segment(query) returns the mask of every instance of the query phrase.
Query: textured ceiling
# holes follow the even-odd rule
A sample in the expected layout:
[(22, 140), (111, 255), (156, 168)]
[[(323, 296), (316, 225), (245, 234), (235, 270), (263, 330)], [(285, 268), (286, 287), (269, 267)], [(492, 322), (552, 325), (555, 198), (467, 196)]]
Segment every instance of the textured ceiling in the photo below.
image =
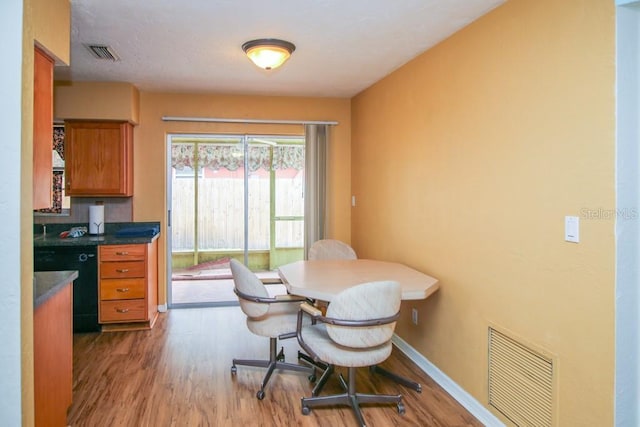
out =
[[(169, 0), (71, 0), (72, 16), (71, 49), (71, 66), (57, 66), (54, 77), (58, 80), (105, 81), (131, 82), (142, 90), (153, 91), (336, 97), (351, 97), (500, 4), (505, 0)], [(278, 70), (265, 71), (254, 66), (243, 53), (241, 46), (245, 41), (264, 37), (288, 40), (296, 45), (296, 50), (286, 64)], [(111, 46), (120, 59), (116, 63), (94, 58), (85, 44), (105, 44)]]

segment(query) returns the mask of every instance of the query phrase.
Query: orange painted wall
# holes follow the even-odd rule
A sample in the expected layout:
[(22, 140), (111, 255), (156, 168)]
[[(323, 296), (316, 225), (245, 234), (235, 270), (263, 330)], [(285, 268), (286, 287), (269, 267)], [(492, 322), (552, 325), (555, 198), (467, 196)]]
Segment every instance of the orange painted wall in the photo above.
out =
[(32, 38), (56, 60), (56, 65), (68, 65), (70, 62), (70, 33), (71, 17), (69, 0), (26, 0), (24, 3), (26, 13), (30, 14), (30, 21), (33, 25), (33, 31)]
[(33, 207), (32, 199), (33, 193), (33, 111), (34, 45), (36, 44), (44, 49), (55, 59), (57, 64), (69, 63), (70, 51), (70, 0), (25, 0), (23, 4), (23, 30), (22, 95), (22, 109), (21, 174), (20, 178), (21, 194), (21, 238), (20, 245), (21, 267), (21, 302), (22, 378), (22, 426), (30, 426), (34, 424), (33, 375)]
[[(396, 332), (484, 405), (488, 404), (487, 333), (490, 324), (554, 357), (557, 383), (556, 420), (560, 426), (604, 426), (613, 424), (615, 243), (613, 215), (606, 215), (615, 209), (614, 174), (615, 144), (615, 17), (614, 2), (575, 0), (511, 0), (356, 96), (352, 102), (352, 190), (358, 202), (352, 213), (352, 243), (360, 257), (400, 261), (440, 279), (442, 288), (426, 301), (403, 303), (403, 314)], [(580, 244), (564, 241), (564, 215), (581, 216)], [(410, 308), (419, 308), (419, 326), (410, 324)]]
[(139, 91), (133, 84), (120, 82), (78, 82), (56, 81), (54, 91), (54, 106), (55, 120), (74, 119), (92, 119), (99, 118), (103, 120), (123, 120), (136, 124), (139, 120)]
[[(140, 92), (140, 121), (134, 132), (134, 190), (133, 209), (135, 221), (161, 221), (161, 229), (165, 231), (167, 214), (166, 195), (167, 135), (171, 133), (229, 133), (282, 134), (303, 135), (302, 125), (259, 125), (208, 123), (162, 122), (162, 116), (240, 118), (282, 120), (315, 120), (338, 121), (338, 125), (332, 128), (330, 139), (328, 182), (329, 236), (350, 242), (351, 229), (350, 190), (351, 161), (350, 148), (350, 100), (334, 98), (306, 98), (159, 93)], [(166, 303), (166, 233), (162, 233), (159, 243), (159, 304)]]

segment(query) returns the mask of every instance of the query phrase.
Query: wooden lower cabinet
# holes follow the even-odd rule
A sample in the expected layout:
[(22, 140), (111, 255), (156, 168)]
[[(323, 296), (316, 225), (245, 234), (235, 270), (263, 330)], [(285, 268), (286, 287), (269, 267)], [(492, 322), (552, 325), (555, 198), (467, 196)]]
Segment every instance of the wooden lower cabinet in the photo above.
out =
[(62, 427), (67, 426), (67, 411), (72, 403), (73, 338), (72, 325), (72, 283), (70, 283), (34, 310), (34, 403), (35, 427)]
[(99, 321), (102, 325), (102, 331), (145, 329), (152, 328), (157, 318), (157, 285), (158, 281), (157, 270), (157, 238), (148, 244), (112, 245), (99, 245)]

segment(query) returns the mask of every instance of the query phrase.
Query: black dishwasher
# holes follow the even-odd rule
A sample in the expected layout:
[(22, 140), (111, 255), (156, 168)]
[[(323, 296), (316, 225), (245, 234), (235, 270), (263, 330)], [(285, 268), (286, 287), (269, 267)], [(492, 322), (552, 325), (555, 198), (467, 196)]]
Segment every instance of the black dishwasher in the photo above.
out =
[(34, 271), (47, 271), (78, 270), (78, 276), (73, 285), (73, 332), (96, 332), (102, 330), (98, 321), (98, 284), (97, 261), (97, 246), (59, 246), (55, 247), (34, 247)]

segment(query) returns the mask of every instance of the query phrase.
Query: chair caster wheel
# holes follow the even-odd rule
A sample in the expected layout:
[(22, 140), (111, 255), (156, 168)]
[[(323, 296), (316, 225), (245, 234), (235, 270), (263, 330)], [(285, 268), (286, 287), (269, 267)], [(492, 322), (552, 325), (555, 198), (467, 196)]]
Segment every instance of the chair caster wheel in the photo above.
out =
[(258, 400), (263, 400), (265, 396), (265, 394), (263, 390), (261, 390), (256, 393), (256, 396)]
[(316, 381), (316, 377), (313, 373), (312, 375), (309, 375), (308, 379), (310, 382), (314, 382)]
[(309, 415), (311, 413), (311, 409), (307, 406), (302, 406), (302, 414), (305, 415)]
[(231, 374), (236, 374), (237, 370), (237, 367), (236, 366), (232, 366), (231, 369)]
[(400, 415), (404, 415), (405, 413), (405, 408), (403, 403), (398, 403), (397, 406), (397, 410)]

